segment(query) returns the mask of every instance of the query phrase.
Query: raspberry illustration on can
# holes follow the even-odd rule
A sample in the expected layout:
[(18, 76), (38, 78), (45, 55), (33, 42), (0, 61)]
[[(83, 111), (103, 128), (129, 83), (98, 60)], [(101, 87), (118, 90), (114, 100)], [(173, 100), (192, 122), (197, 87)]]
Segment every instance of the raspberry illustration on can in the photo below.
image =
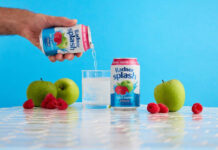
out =
[(75, 53), (84, 52), (88, 50), (88, 49), (92, 49), (95, 47), (94, 46), (91, 39), (91, 32), (89, 27), (84, 25), (75, 25), (77, 26), (69, 27), (61, 27), (49, 28), (42, 30), (41, 34), (40, 35), (40, 45), (42, 49), (42, 52), (47, 56), (55, 55), (59, 53), (63, 54), (68, 53)]
[(140, 86), (140, 67), (136, 58), (115, 58), (113, 61), (111, 68), (111, 107), (115, 109), (134, 109), (140, 106), (140, 92), (139, 94)]

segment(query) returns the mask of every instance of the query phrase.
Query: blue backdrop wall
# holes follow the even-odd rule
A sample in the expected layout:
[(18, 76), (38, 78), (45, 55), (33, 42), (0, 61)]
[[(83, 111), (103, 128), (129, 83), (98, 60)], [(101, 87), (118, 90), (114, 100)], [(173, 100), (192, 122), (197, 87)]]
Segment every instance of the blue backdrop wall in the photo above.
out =
[[(177, 0), (95, 0), (65, 0), (64, 2), (51, 0), (31, 0), (15, 1), (1, 0), (0, 7), (11, 7), (28, 9), (38, 13), (43, 13), (48, 15), (61, 16), (78, 19), (78, 23), (88, 25), (91, 27), (93, 41), (97, 52), (97, 57), (99, 69), (109, 69), (113, 58), (118, 57), (137, 57), (141, 67), (141, 103), (145, 104), (154, 100), (153, 93), (154, 87), (162, 81), (160, 80), (178, 79), (184, 84), (186, 92), (186, 100), (185, 105), (191, 105), (195, 102), (199, 102), (206, 106), (218, 106), (218, 27), (218, 21), (217, 17), (218, 11), (218, 1), (214, 0), (185, 0), (181, 1)], [(0, 81), (1, 85), (0, 94), (0, 107), (18, 106), (23, 104), (26, 99), (26, 89), (29, 83), (42, 77), (46, 80), (54, 82), (60, 78), (67, 77), (73, 79), (79, 86), (81, 92), (81, 70), (93, 69), (93, 61), (91, 51), (86, 52), (81, 58), (70, 61), (52, 63), (35, 47), (30, 42), (23, 38), (18, 36), (0, 36)], [(81, 94), (79, 100), (81, 102)]]

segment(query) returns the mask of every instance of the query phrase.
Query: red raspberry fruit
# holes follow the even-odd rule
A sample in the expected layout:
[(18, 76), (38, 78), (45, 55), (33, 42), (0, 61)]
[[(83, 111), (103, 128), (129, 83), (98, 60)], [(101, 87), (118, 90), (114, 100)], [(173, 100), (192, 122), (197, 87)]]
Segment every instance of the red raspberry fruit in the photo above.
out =
[(128, 88), (123, 86), (122, 87), (120, 94), (123, 95), (127, 94), (125, 93), (128, 92)]
[(41, 105), (42, 108), (55, 109), (57, 105), (57, 103), (56, 99), (53, 95), (49, 93), (49, 95), (48, 93), (42, 102)]
[(158, 105), (160, 109), (159, 113), (168, 113), (169, 111), (168, 107), (165, 105), (160, 103), (159, 105), (158, 103)]
[(59, 110), (63, 110), (67, 109), (68, 105), (63, 99), (59, 98), (57, 100), (57, 107)]
[(32, 99), (27, 100), (25, 103), (24, 101), (23, 108), (26, 109), (32, 109), (34, 107), (34, 103), (33, 103)]
[(42, 109), (43, 108), (46, 108), (46, 106), (48, 102), (44, 100), (43, 100), (41, 104)]
[(194, 114), (198, 114), (202, 112), (203, 110), (203, 106), (199, 103), (195, 103), (194, 105), (193, 103), (192, 110), (192, 111)]
[(55, 109), (57, 106), (57, 101), (56, 100), (54, 101), (49, 101), (46, 106), (47, 109)]
[(153, 103), (149, 103), (147, 106), (147, 111), (153, 114), (156, 113), (158, 113), (160, 110), (159, 106), (157, 104)]

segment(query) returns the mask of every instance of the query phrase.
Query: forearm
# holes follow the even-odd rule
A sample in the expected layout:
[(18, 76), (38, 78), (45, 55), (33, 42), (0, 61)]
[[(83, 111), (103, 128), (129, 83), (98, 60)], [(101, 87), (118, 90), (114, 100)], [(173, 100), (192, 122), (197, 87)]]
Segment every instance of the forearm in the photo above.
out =
[(0, 35), (11, 35), (16, 34), (21, 35), (24, 29), (27, 24), (27, 19), (25, 18), (30, 18), (35, 14), (27, 10), (18, 9), (10, 8), (4, 8), (0, 7)]

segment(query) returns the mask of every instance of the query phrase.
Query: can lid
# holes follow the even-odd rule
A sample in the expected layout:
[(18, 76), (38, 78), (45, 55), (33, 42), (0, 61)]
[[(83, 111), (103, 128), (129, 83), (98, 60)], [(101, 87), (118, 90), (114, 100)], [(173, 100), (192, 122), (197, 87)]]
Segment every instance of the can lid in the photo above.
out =
[(139, 65), (138, 60), (137, 62), (137, 58), (114, 58), (112, 64), (113, 65)]
[(43, 30), (42, 30), (39, 36), (40, 45), (41, 49), (40, 49), (45, 55), (45, 52), (43, 46), (42, 34)]
[(131, 58), (125, 57), (127, 58), (114, 58), (114, 60), (137, 60), (137, 58)]
[(94, 48), (94, 44), (92, 43), (91, 34), (90, 27), (89, 26), (87, 27), (88, 31), (88, 39), (90, 47), (91, 48), (93, 49)]

